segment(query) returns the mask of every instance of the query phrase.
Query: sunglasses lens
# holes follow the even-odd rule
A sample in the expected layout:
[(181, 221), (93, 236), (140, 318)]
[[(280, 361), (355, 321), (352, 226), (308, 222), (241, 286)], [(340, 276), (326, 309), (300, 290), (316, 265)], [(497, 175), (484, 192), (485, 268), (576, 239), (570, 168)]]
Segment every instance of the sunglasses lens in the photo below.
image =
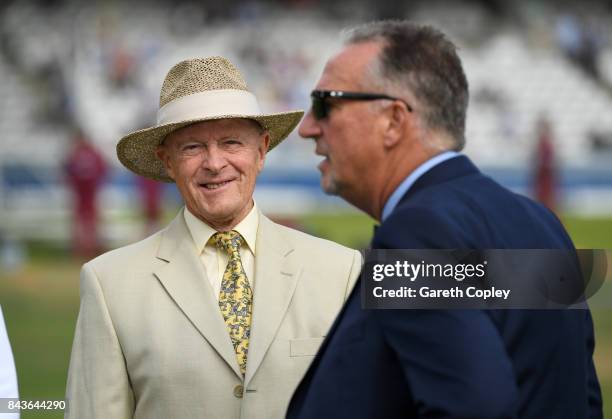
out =
[(327, 111), (325, 99), (313, 96), (312, 99), (312, 112), (315, 119), (319, 120), (325, 118), (327, 115)]

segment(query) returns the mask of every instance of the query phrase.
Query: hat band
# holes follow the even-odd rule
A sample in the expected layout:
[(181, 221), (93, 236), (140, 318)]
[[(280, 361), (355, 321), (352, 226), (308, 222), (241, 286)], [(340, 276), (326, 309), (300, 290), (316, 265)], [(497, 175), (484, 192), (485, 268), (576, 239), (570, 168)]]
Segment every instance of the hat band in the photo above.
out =
[(229, 115), (248, 115), (253, 116), (262, 115), (255, 96), (249, 91), (234, 89), (219, 89), (200, 92), (178, 98), (168, 103), (159, 109), (157, 113), (157, 124), (161, 125), (173, 123), (178, 123), (190, 120), (208, 118), (212, 118)]

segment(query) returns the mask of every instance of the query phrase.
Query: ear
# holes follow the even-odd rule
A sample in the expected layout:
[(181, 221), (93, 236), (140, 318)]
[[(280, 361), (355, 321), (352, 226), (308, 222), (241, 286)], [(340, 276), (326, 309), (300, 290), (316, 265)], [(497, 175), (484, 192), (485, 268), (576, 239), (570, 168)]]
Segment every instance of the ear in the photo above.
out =
[(263, 169), (266, 155), (270, 145), (270, 136), (268, 131), (265, 131), (262, 135), (263, 137), (259, 144), (258, 149), (259, 158), (258, 165), (258, 171), (261, 171)]
[(174, 180), (174, 174), (172, 161), (170, 153), (168, 146), (162, 143), (162, 144), (158, 145), (156, 149), (155, 153), (158, 159), (161, 160), (166, 170), (167, 175)]
[(412, 123), (412, 115), (406, 107), (406, 105), (398, 101), (394, 101), (393, 104), (386, 109), (386, 119), (384, 129), (383, 145), (387, 148), (393, 148), (400, 142), (408, 128), (408, 125)]

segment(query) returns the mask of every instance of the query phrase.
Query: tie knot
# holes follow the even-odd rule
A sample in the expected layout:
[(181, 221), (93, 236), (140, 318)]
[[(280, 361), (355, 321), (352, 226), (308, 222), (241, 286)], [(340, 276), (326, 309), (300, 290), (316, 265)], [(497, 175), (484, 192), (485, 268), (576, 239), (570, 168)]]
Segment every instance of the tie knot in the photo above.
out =
[(240, 247), (243, 240), (242, 236), (235, 230), (224, 232), (218, 232), (212, 236), (212, 239), (218, 248), (224, 250), (231, 256), (239, 252)]

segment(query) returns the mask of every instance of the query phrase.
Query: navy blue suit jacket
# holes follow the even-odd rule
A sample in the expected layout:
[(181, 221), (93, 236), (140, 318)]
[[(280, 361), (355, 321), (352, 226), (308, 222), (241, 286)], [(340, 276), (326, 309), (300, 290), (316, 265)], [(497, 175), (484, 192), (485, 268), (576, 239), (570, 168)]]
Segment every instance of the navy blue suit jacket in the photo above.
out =
[[(592, 359), (594, 344), (592, 321), (588, 310), (362, 310), (361, 305), (361, 286), (358, 282), (290, 402), (287, 417), (291, 419), (330, 418), (513, 418), (532, 419), (555, 418), (602, 418), (601, 395)], [(573, 244), (557, 218), (541, 205), (511, 192), (480, 173), (467, 157), (459, 156), (439, 164), (421, 176), (409, 190), (392, 213), (378, 228), (372, 241), (372, 248), (431, 249), (548, 248), (573, 249)]]

